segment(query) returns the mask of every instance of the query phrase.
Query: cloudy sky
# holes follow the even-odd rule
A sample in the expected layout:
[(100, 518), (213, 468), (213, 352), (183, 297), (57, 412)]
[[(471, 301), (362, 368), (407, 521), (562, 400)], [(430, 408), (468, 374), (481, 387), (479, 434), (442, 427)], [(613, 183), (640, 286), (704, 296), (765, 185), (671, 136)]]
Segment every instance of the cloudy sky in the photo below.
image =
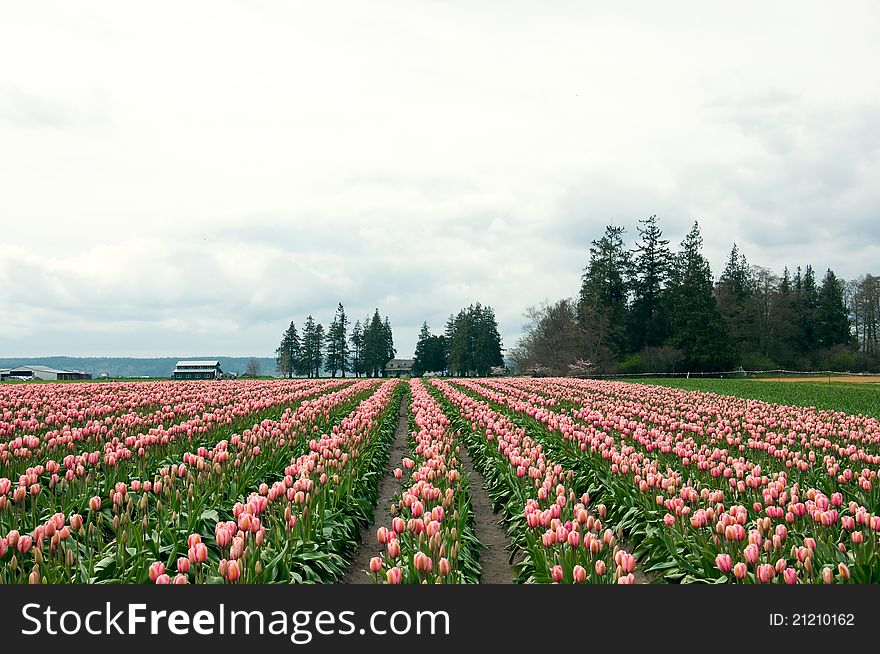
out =
[(880, 88), (875, 79), (880, 53), (880, 5), (874, 2), (735, 2), (564, 2), (476, 1), (212, 2), (3, 3), (0, 20), (0, 352), (3, 356), (76, 355), (270, 355), (288, 321), (310, 314), (327, 323), (338, 300), (357, 318), (377, 307), (391, 318), (400, 355), (410, 355), (422, 320), (439, 330), (448, 314), (476, 300), (495, 306), (506, 345), (514, 345), (526, 306), (576, 293), (589, 244), (609, 222), (626, 225), (632, 238), (637, 219), (656, 213), (673, 244), (699, 219), (715, 274), (735, 240), (753, 263), (775, 268), (808, 264), (850, 278), (880, 269)]

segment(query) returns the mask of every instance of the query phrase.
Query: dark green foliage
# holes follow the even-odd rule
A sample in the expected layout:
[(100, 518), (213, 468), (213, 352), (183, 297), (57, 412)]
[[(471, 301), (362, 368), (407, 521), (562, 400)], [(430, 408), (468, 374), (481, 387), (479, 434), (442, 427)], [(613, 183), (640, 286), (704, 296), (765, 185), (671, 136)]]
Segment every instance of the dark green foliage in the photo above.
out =
[(637, 244), (634, 254), (630, 285), (633, 295), (628, 324), (629, 348), (632, 353), (638, 351), (645, 347), (663, 346), (668, 334), (665, 297), (666, 284), (670, 273), (671, 255), (668, 245), (669, 241), (663, 238), (656, 214), (648, 218), (640, 221), (638, 231), (641, 242)]
[(313, 317), (309, 315), (304, 323), (301, 345), (302, 356), (301, 357), (301, 364), (297, 372), (308, 377), (319, 377), (323, 362), (324, 332), (323, 326), (315, 321)]
[(445, 336), (431, 334), (427, 323), (423, 323), (416, 346), (413, 370), (413, 375), (420, 376), (427, 372), (434, 372), (441, 373), (447, 370), (446, 340)]
[(475, 375), (480, 376), (487, 376), (493, 367), (499, 367), (504, 365), (501, 349), (502, 343), (493, 309), (476, 303), (464, 308), (455, 316), (450, 316), (446, 326), (447, 362), (449, 372), (454, 375), (463, 376)]
[(683, 369), (696, 371), (723, 370), (733, 366), (735, 356), (730, 343), (726, 325), (717, 308), (713, 290), (713, 283), (709, 264), (702, 254), (702, 239), (698, 224), (694, 223), (693, 227), (682, 243), (681, 248), (675, 257), (667, 295), (669, 308), (670, 344), (681, 352)]
[(367, 319), (363, 322), (360, 370), (368, 377), (379, 377), (384, 375), (385, 368), (389, 360), (393, 358), (396, 352), (393, 343), (393, 337), (390, 322), (387, 317), (382, 321), (377, 308), (372, 317)]
[(292, 378), (302, 368), (301, 361), (302, 355), (301, 350), (300, 339), (294, 322), (291, 322), (284, 334), (281, 343), (276, 351), (276, 364), (279, 374), (283, 377)]
[(825, 348), (832, 348), (838, 345), (846, 345), (852, 342), (848, 312), (845, 305), (843, 285), (832, 271), (828, 268), (819, 291), (816, 332), (818, 345)]
[(339, 372), (341, 377), (346, 377), (346, 371), (350, 371), (349, 360), (350, 353), (348, 343), (347, 330), (349, 321), (345, 313), (343, 306), (340, 302), (336, 313), (327, 333), (326, 369), (330, 372), (332, 378)]
[(600, 346), (605, 347), (618, 357), (626, 351), (627, 338), (626, 323), (628, 308), (629, 283), (632, 273), (632, 258), (623, 241), (624, 228), (608, 225), (602, 239), (594, 240), (590, 249), (590, 260), (583, 274), (578, 307), (578, 313), (582, 327), (597, 334)]
[[(600, 372), (720, 371), (738, 366), (753, 370), (781, 368), (795, 369), (876, 370), (880, 365), (880, 281), (871, 274), (845, 284), (829, 269), (818, 286), (812, 266), (798, 267), (793, 276), (786, 267), (780, 278), (767, 268), (751, 265), (735, 243), (716, 284), (702, 251), (702, 240), (696, 223), (675, 254), (671, 252), (655, 215), (639, 222), (637, 247), (631, 253), (625, 250), (623, 227), (608, 226), (600, 239), (593, 241), (582, 279), (577, 308), (577, 330), (571, 327), (565, 300), (527, 309), (524, 334), (510, 355), (521, 371), (536, 374), (593, 374)], [(448, 344), (454, 359), (461, 343)]]

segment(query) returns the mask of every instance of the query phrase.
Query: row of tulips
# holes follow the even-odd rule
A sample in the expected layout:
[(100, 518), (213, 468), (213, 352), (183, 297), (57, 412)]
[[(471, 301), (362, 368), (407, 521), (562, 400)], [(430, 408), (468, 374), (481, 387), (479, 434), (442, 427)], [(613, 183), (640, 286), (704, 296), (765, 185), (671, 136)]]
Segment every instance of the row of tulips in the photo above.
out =
[(407, 485), (391, 507), (392, 524), (378, 528), (377, 539), (383, 550), (370, 561), (369, 573), (377, 583), (401, 584), (424, 583), (478, 583), (480, 576), (478, 560), (480, 544), (473, 532), (471, 508), (467, 477), (460, 468), (460, 453), (459, 434), (452, 430), (450, 422), (440, 405), (420, 380), (409, 381), (410, 396), (410, 456), (401, 461), (403, 468), (396, 468), (394, 473), (397, 478), (409, 475)]
[(370, 520), (377, 495), (378, 479), (387, 462), (389, 445), (393, 438), (397, 411), (404, 388), (398, 381), (387, 381), (332, 428), (310, 440), (306, 452), (292, 460), (284, 469), (281, 479), (271, 484), (265, 484), (232, 507), (231, 519), (216, 521), (209, 541), (213, 541), (209, 557), (217, 562), (209, 577), (216, 581), (248, 583), (325, 583), (338, 580), (345, 571), (348, 555), (357, 545), (360, 529)]
[[(833, 494), (810, 484), (818, 478), (835, 485), (839, 482), (823, 468), (817, 475), (781, 456), (770, 462), (753, 438), (733, 447), (743, 436), (744, 412), (736, 422), (722, 411), (729, 401), (698, 393), (669, 396), (663, 388), (615, 383), (619, 395), (615, 401), (607, 383), (581, 380), (557, 380), (540, 384), (534, 380), (483, 381), (462, 382), (461, 386), (513, 414), (558, 458), (576, 471), (575, 484), (607, 502), (613, 517), (649, 564), (668, 580), (734, 581), (743, 583), (880, 582), (880, 562), (877, 557), (880, 519), (870, 508), (843, 494), (866, 492), (844, 480)], [(868, 433), (801, 436), (800, 447), (813, 452), (827, 439), (826, 451), (852, 450), (853, 460), (869, 461), (875, 451), (872, 419), (838, 417), (840, 423), (857, 425)], [(553, 411), (546, 402), (531, 402), (531, 395), (540, 390), (541, 397), (571, 385), (575, 392), (558, 391)], [(806, 410), (791, 408), (793, 415), (784, 423), (802, 428), (819, 423), (798, 416)], [(780, 417), (787, 407), (760, 409), (760, 415)], [(863, 445), (852, 449), (846, 438), (858, 438)], [(657, 408), (665, 398), (671, 402), (666, 412)], [(872, 470), (860, 470), (861, 479), (871, 479)], [(591, 397), (585, 389), (595, 383), (597, 396)], [(760, 431), (750, 417), (748, 429)], [(632, 412), (628, 418), (621, 415), (622, 407)], [(707, 457), (706, 439), (713, 445)], [(642, 394), (651, 399), (639, 403)]]
[(619, 547), (617, 534), (605, 524), (606, 508), (602, 503), (593, 507), (589, 493), (577, 495), (572, 484), (574, 472), (549, 458), (540, 443), (501, 412), (494, 409), (486, 402), (445, 381), (433, 380), (429, 383), (465, 436), (468, 450), (487, 482), (487, 490), (505, 514), (513, 544), (521, 553), (517, 580), (524, 583), (634, 583), (635, 556)]
[(336, 423), (375, 388), (376, 382), (362, 381), (300, 403), (295, 409), (287, 408), (278, 421), (265, 419), (242, 432), (220, 441), (213, 448), (184, 453), (178, 463), (168, 463), (146, 477), (119, 481), (104, 495), (76, 498), (83, 505), (70, 512), (57, 511), (29, 532), (14, 528), (0, 535), (3, 553), (0, 557), (0, 582), (42, 581), (50, 583), (79, 582), (136, 582), (146, 580), (151, 561), (162, 560), (171, 563), (186, 548), (182, 545), (192, 532), (207, 533), (219, 517), (218, 508), (232, 503), (237, 496), (275, 473), (292, 457), (308, 449), (308, 438)]
[[(264, 388), (241, 388), (239, 393), (228, 396), (229, 405), (214, 408), (169, 425), (151, 428), (141, 433), (122, 432), (122, 439), (115, 436), (103, 442), (100, 450), (67, 455), (58, 460), (52, 459), (30, 466), (16, 475), (17, 465), (0, 463), (0, 528), (30, 529), (58, 510), (69, 514), (84, 509), (84, 499), (94, 495), (107, 496), (118, 483), (152, 476), (162, 463), (179, 459), (188, 450), (210, 447), (230, 434), (267, 419), (276, 419), (291, 408), (300, 404), (309, 405), (309, 400), (345, 387), (346, 383), (332, 380), (282, 382), (271, 392)], [(207, 387), (230, 388), (230, 384), (203, 384)], [(186, 414), (180, 413), (174, 418), (184, 418)], [(73, 441), (67, 445), (73, 449)]]

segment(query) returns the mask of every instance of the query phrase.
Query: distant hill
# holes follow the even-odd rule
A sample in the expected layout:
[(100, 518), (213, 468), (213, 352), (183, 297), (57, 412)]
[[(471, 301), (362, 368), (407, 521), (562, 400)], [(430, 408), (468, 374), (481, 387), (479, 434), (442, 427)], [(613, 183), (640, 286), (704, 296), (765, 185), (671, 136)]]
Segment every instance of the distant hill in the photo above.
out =
[[(90, 373), (96, 378), (104, 372), (111, 377), (154, 377), (165, 378), (170, 377), (177, 361), (185, 359), (198, 360), (220, 360), (222, 371), (239, 374), (243, 373), (251, 357), (200, 356), (191, 356), (151, 358), (115, 357), (64, 357), (0, 358), (0, 368), (10, 368), (27, 364), (42, 365), (54, 368), (79, 370)], [(270, 357), (254, 357), (260, 362), (262, 375), (277, 375), (275, 359)]]

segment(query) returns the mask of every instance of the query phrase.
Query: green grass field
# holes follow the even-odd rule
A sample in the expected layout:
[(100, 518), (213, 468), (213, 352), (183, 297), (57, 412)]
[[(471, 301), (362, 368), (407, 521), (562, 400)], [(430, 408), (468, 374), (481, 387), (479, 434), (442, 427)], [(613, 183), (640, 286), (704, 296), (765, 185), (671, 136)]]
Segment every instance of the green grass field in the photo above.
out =
[(835, 382), (786, 382), (733, 379), (638, 378), (625, 380), (634, 383), (653, 384), (689, 390), (710, 392), (787, 405), (811, 407), (841, 411), (852, 414), (862, 414), (880, 418), (880, 384), (866, 384)]

